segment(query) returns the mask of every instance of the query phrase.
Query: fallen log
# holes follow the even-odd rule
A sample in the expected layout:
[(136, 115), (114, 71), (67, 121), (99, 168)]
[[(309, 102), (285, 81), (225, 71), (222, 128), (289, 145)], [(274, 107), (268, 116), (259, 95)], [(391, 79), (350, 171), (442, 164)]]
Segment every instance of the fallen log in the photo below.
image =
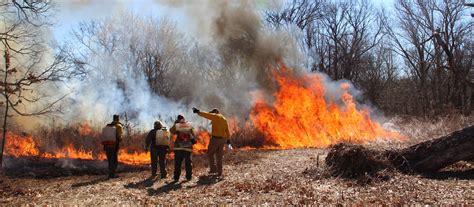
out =
[(460, 161), (470, 161), (474, 156), (474, 125), (441, 137), (417, 144), (407, 148), (399, 150), (391, 150), (383, 151), (371, 150), (361, 146), (343, 143), (332, 146), (330, 151), (327, 156), (325, 162), (332, 174), (345, 177), (353, 178), (365, 175), (372, 175), (383, 169), (398, 169), (403, 172), (427, 174), (435, 172), (445, 167)]
[(428, 173), (437, 171), (445, 167), (460, 161), (466, 161), (471, 160), (474, 156), (474, 125), (433, 140), (426, 141), (398, 151), (387, 152), (388, 159), (391, 160), (392, 164), (402, 171), (412, 171), (420, 173)]

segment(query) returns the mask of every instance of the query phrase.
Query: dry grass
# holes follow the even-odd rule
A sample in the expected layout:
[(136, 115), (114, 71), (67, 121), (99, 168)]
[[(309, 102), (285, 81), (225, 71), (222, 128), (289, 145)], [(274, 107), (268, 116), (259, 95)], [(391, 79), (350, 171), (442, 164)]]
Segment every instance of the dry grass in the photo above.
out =
[(474, 124), (474, 116), (464, 116), (460, 114), (452, 114), (452, 115), (431, 119), (411, 117), (397, 117), (391, 120), (391, 121), (401, 133), (407, 137), (407, 140), (403, 142), (403, 146), (407, 146), (411, 145), (439, 137), (472, 125)]
[[(203, 155), (197, 155), (193, 157), (194, 171), (194, 178), (189, 182), (170, 183), (171, 179), (149, 179), (149, 167), (135, 171), (122, 171), (118, 179), (107, 180), (103, 174), (87, 174), (38, 179), (31, 176), (0, 175), (0, 206), (25, 204), (40, 205), (60, 204), (65, 205), (145, 205), (212, 204), (269, 205), (341, 204), (362, 205), (371, 204), (412, 205), (474, 205), (474, 181), (470, 178), (459, 177), (455, 174), (438, 178), (430, 178), (414, 175), (406, 175), (391, 171), (390, 179), (362, 184), (356, 181), (330, 176), (324, 162), (328, 149), (293, 149), (291, 150), (237, 150), (226, 153), (224, 170), (226, 175), (224, 179), (217, 179), (207, 176), (207, 158)], [(397, 143), (401, 146), (408, 145), (443, 135), (472, 123), (473, 118), (463, 117), (458, 119), (450, 118), (439, 119), (441, 123), (429, 122), (406, 118), (395, 120), (405, 135), (411, 137), (408, 143)], [(452, 165), (449, 170), (472, 169), (473, 162), (465, 162)], [(392, 142), (371, 143), (371, 146), (379, 148), (394, 147)], [(168, 163), (168, 172), (172, 174), (172, 163)], [(102, 170), (106, 166), (99, 166)]]
[[(372, 182), (365, 185), (349, 180), (327, 176), (326, 169), (323, 163), (327, 151), (319, 149), (296, 149), (292, 150), (282, 150), (234, 151), (226, 155), (226, 163), (224, 167), (226, 176), (223, 180), (215, 179), (206, 176), (207, 167), (205, 156), (195, 156), (194, 161), (194, 179), (189, 182), (170, 183), (170, 179), (160, 180), (148, 179), (150, 171), (145, 171), (122, 173), (120, 178), (111, 180), (104, 179), (104, 175), (93, 175), (71, 176), (48, 179), (17, 178), (9, 176), (2, 176), (0, 183), (0, 205), (18, 205), (23, 204), (44, 205), (53, 204), (76, 205), (149, 205), (162, 204), (166, 205), (189, 204), (240, 204), (244, 205), (267, 204), (287, 205), (316, 204), (389, 204), (401, 205), (416, 204), (428, 204), (445, 205), (449, 204), (474, 205), (474, 196), (472, 192), (473, 180), (453, 179), (438, 180), (395, 173), (389, 181)], [(319, 153), (319, 165), (315, 164)], [(171, 164), (167, 167), (171, 171)]]

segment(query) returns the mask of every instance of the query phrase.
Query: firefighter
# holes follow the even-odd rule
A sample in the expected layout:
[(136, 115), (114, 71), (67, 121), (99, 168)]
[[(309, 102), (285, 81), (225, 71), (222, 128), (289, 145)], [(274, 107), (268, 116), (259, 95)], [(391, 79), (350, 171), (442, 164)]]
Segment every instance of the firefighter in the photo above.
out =
[(123, 124), (119, 122), (121, 121), (119, 119), (119, 115), (113, 115), (113, 121), (106, 126), (110, 127), (115, 127), (116, 131), (116, 133), (115, 142), (108, 143), (104, 144), (104, 150), (105, 150), (108, 163), (109, 178), (115, 178), (119, 177), (116, 174), (116, 170), (118, 163), (118, 153), (121, 140), (122, 142)]
[(186, 178), (189, 182), (192, 178), (192, 162), (191, 158), (192, 150), (192, 145), (196, 144), (194, 130), (191, 124), (185, 120), (184, 115), (178, 115), (174, 125), (170, 130), (172, 134), (176, 135), (176, 140), (175, 138), (173, 150), (175, 154), (175, 159), (174, 180), (176, 183), (179, 179), (181, 172), (181, 164), (184, 159), (185, 162)]
[[(210, 142), (208, 146), (208, 157), (210, 169), (210, 174), (217, 174), (218, 176), (222, 176), (223, 161), (224, 147), (226, 143), (230, 146), (230, 133), (227, 121), (225, 117), (221, 114), (217, 108), (215, 108), (208, 112), (203, 112), (198, 109), (193, 107), (193, 113), (197, 113), (198, 115), (207, 119), (211, 120), (212, 129), (211, 138)], [(216, 164), (215, 159), (217, 162)]]
[(161, 179), (166, 178), (167, 174), (166, 169), (166, 155), (169, 150), (170, 139), (168, 131), (161, 121), (154, 122), (154, 127), (148, 134), (146, 138), (145, 145), (145, 150), (147, 153), (149, 149), (150, 151), (151, 159), (151, 163), (152, 177), (156, 177), (157, 169), (157, 165), (159, 161), (160, 175)]

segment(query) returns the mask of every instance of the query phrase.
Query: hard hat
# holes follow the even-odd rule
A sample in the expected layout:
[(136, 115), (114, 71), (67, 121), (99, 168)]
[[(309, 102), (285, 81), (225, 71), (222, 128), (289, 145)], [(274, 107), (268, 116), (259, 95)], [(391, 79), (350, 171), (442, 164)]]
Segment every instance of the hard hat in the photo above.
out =
[(218, 114), (219, 112), (220, 111), (216, 108), (214, 108), (210, 111), (208, 112), (210, 113), (214, 113)]

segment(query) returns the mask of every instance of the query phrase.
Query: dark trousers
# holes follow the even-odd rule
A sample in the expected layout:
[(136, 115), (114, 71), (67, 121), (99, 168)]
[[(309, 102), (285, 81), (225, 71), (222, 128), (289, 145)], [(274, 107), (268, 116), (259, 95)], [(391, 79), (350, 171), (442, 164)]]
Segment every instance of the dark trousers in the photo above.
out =
[(118, 163), (118, 151), (119, 147), (115, 145), (108, 145), (104, 147), (104, 148), (106, 152), (107, 162), (108, 160), (108, 165), (109, 177), (114, 177), (115, 175)]
[(179, 180), (179, 179), (181, 172), (181, 164), (184, 158), (185, 162), (186, 177), (188, 180), (192, 178), (192, 169), (191, 152), (183, 150), (176, 150), (175, 153), (175, 159), (174, 180)]
[(160, 171), (160, 174), (161, 178), (167, 177), (165, 176), (167, 175), (166, 168), (166, 154), (168, 151), (168, 146), (158, 145), (156, 146), (151, 146), (150, 152), (151, 158), (151, 163), (152, 175), (156, 175), (157, 171), (157, 166), (159, 162)]

